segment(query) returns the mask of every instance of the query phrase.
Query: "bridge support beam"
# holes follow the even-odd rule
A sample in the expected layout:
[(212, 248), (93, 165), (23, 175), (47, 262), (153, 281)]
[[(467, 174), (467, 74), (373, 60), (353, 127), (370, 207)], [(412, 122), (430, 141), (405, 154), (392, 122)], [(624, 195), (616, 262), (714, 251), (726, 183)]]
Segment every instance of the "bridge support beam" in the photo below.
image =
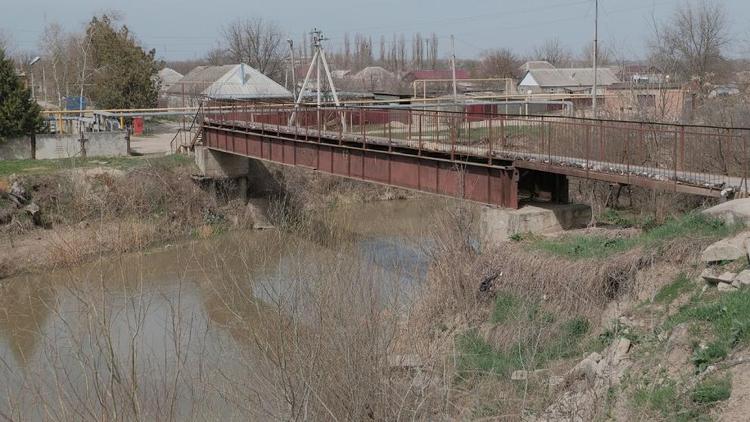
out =
[(342, 141), (331, 139), (306, 138), (302, 135), (268, 133), (251, 128), (204, 125), (205, 143), (211, 152), (222, 154), (209, 156), (204, 153), (206, 172), (210, 169), (214, 159), (219, 162), (220, 172), (234, 166), (222, 157), (233, 154), (243, 158), (249, 157), (265, 161), (306, 168), (334, 175), (386, 185), (459, 198), (481, 203), (510, 208), (518, 208), (518, 170), (511, 165), (505, 165), (501, 162), (490, 164), (473, 161), (465, 157), (451, 157), (449, 153), (420, 151), (408, 148), (369, 144), (355, 140)]

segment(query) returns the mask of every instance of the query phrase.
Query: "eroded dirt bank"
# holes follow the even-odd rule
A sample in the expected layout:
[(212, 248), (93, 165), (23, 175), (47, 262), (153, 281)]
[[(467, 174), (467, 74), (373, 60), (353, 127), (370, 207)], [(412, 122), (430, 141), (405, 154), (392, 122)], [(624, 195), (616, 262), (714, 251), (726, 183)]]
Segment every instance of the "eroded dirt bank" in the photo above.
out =
[(281, 167), (268, 167), (262, 176), (270, 180), (252, 180), (247, 195), (252, 199), (246, 203), (236, 181), (229, 180), (213, 184), (193, 177), (197, 170), (189, 158), (173, 156), (155, 158), (129, 159), (126, 165), (104, 161), (79, 167), (69, 166), (42, 168), (38, 171), (21, 172), (0, 178), (0, 278), (22, 273), (80, 264), (100, 255), (141, 250), (161, 243), (193, 238), (205, 238), (231, 230), (239, 230), (268, 225), (268, 219), (288, 223), (292, 220), (314, 221), (316, 212), (336, 204), (405, 197), (405, 193)]

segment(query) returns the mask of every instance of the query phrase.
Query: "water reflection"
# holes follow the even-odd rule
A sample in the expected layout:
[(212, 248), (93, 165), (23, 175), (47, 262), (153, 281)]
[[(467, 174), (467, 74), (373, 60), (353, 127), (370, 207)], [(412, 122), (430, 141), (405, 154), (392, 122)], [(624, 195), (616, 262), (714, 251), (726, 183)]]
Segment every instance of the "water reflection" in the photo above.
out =
[[(219, 415), (236, 418), (245, 398), (232, 397), (234, 383), (244, 375), (253, 381), (254, 400), (265, 403), (263, 377), (257, 377), (265, 360), (252, 358), (259, 349), (271, 354), (287, 330), (300, 330), (282, 317), (289, 307), (304, 306), (304, 298), (289, 294), (294, 287), (312, 285), (332, 272), (354, 280), (375, 276), (384, 294), (406, 290), (425, 274), (426, 264), (420, 244), (433, 221), (432, 217), (443, 205), (442, 201), (406, 201), (353, 206), (339, 210), (309, 236), (302, 237), (276, 231), (233, 233), (221, 238), (163, 248), (149, 253), (125, 255), (73, 269), (4, 280), (0, 293), (0, 390), (6, 394), (0, 405), (2, 413), (18, 419), (104, 419), (114, 411), (140, 418), (145, 415), (199, 416), (202, 411), (213, 420)], [(114, 398), (139, 397), (128, 407)], [(254, 322), (262, 320), (265, 332), (260, 335)], [(68, 403), (89, 403), (78, 408)]]

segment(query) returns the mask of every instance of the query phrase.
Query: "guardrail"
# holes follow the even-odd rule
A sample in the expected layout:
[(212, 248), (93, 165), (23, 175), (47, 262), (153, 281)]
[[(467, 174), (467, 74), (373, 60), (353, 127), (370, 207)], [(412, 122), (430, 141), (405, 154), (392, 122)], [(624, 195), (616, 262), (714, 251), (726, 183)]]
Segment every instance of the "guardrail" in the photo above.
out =
[(262, 129), (309, 137), (324, 136), (345, 141), (349, 136), (375, 144), (442, 152), (455, 157), (480, 157), (489, 161), (508, 161), (534, 163), (535, 168), (559, 173), (567, 169), (579, 176), (595, 178), (594, 173), (624, 175), (652, 180), (656, 183), (676, 183), (714, 190), (727, 189), (747, 193), (750, 146), (750, 129), (724, 127), (594, 119), (547, 115), (523, 116), (493, 113), (492, 105), (445, 105), (440, 109), (355, 107), (321, 108), (265, 107), (238, 103), (205, 117), (211, 121), (239, 123)]

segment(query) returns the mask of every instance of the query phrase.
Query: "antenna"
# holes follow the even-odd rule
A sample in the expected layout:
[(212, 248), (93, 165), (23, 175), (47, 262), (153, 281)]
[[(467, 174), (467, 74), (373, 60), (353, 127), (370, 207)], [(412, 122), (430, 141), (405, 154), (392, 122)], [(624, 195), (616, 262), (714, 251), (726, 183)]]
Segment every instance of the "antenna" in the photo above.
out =
[(593, 118), (598, 118), (597, 107), (598, 76), (598, 7), (599, 1), (595, 0), (595, 21), (593, 49), (593, 70), (594, 74), (593, 78), (592, 97), (592, 106)]
[[(316, 69), (316, 103), (318, 111), (318, 121), (320, 121), (321, 97), (321, 89), (322, 85), (321, 70), (325, 72), (326, 79), (331, 89), (334, 101), (336, 107), (340, 107), (338, 95), (334, 85), (330, 70), (322, 43), (328, 39), (324, 37), (319, 29), (316, 28), (311, 31), (314, 54), (298, 96), (295, 101), (295, 110), (292, 114), (289, 121), (289, 125), (293, 125), (296, 120), (296, 112), (301, 104), (306, 89), (312, 75), (313, 69)], [(343, 114), (341, 114), (341, 123), (344, 130), (346, 129), (346, 122)]]

